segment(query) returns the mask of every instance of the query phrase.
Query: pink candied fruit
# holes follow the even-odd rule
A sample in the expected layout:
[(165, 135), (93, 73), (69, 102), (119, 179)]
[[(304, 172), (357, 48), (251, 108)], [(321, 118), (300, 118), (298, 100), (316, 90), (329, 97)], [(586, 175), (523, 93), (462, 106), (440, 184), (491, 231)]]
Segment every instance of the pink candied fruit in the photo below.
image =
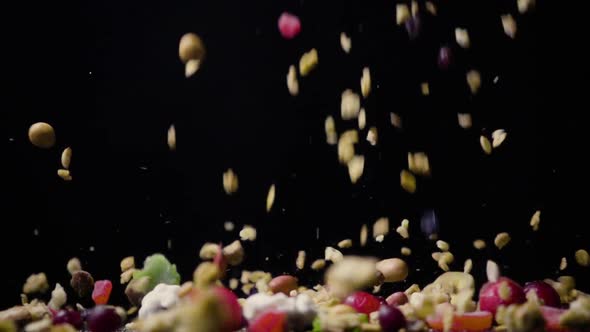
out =
[(292, 39), (300, 33), (301, 29), (301, 25), (300, 21), (298, 17), (292, 14), (287, 12), (283, 12), (279, 18), (278, 23), (278, 27), (281, 34), (283, 38), (288, 39)]
[(351, 294), (344, 300), (344, 304), (348, 305), (354, 308), (357, 312), (366, 314), (370, 314), (372, 312), (379, 310), (381, 304), (380, 300), (371, 294), (360, 291)]
[(255, 320), (251, 322), (247, 330), (249, 332), (284, 332), (287, 319), (286, 313), (282, 312), (274, 311), (267, 311), (258, 316)]
[(109, 299), (112, 289), (112, 284), (110, 280), (100, 280), (95, 282), (94, 287), (92, 294), (92, 298), (96, 305), (102, 305), (107, 303)]

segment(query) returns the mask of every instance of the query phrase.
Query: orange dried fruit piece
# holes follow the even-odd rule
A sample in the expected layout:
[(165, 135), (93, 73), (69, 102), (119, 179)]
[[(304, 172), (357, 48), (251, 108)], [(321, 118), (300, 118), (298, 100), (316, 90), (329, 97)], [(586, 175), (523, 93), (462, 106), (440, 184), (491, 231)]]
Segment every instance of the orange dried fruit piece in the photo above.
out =
[[(475, 311), (461, 314), (454, 313), (453, 320), (451, 331), (482, 331), (491, 328), (493, 320), (492, 314), (486, 311)], [(427, 322), (430, 327), (435, 330), (444, 330), (442, 315), (434, 315), (436, 316), (431, 316), (426, 319)]]

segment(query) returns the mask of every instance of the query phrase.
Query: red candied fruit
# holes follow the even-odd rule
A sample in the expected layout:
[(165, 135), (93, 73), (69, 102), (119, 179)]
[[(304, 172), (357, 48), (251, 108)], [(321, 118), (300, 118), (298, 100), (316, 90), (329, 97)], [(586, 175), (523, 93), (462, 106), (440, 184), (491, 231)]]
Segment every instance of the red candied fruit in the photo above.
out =
[(379, 299), (372, 295), (365, 292), (359, 291), (350, 295), (345, 299), (344, 303), (354, 308), (357, 312), (366, 314), (370, 314), (372, 312), (379, 310), (381, 303)]
[(292, 39), (300, 33), (301, 29), (301, 25), (300, 21), (298, 17), (292, 14), (287, 12), (283, 12), (279, 18), (278, 23), (278, 27), (281, 34), (283, 38), (288, 39)]
[(107, 280), (98, 280), (100, 281), (96, 281), (94, 285), (94, 289), (92, 293), (92, 298), (94, 301), (96, 305), (102, 305), (107, 303), (109, 299), (112, 289), (112, 285), (111, 281)]
[(287, 319), (287, 315), (283, 312), (271, 311), (267, 311), (258, 316), (248, 327), (248, 332), (281, 332), (285, 331), (285, 327)]

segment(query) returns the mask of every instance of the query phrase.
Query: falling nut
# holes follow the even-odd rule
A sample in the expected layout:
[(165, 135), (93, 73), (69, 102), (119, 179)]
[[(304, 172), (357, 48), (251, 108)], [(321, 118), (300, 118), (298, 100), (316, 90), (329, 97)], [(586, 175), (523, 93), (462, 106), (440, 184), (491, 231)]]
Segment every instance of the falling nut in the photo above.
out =
[(411, 17), (410, 12), (410, 10), (406, 4), (397, 4), (396, 7), (396, 23), (397, 25), (401, 25), (405, 23)]
[(396, 282), (405, 280), (408, 275), (408, 267), (405, 261), (398, 258), (390, 258), (378, 262), (376, 265), (377, 270), (383, 274), (385, 282)]
[(205, 243), (201, 248), (199, 253), (199, 257), (204, 260), (210, 260), (214, 258), (217, 253), (219, 249), (219, 244), (211, 243)]
[(528, 11), (534, 8), (536, 4), (536, 0), (517, 0), (517, 6), (519, 13), (523, 14)]
[(469, 48), (470, 46), (470, 40), (469, 35), (467, 29), (457, 28), (455, 30), (455, 38), (458, 45), (463, 48)]
[(490, 155), (492, 152), (492, 146), (488, 138), (483, 135), (481, 135), (480, 138), (480, 144), (485, 154)]
[(513, 39), (514, 39), (517, 31), (517, 27), (516, 22), (512, 16), (513, 15), (507, 14), (501, 16), (501, 20), (503, 28), (504, 31), (506, 35)]
[(179, 44), (179, 56), (182, 62), (186, 63), (190, 60), (200, 60), (204, 58), (205, 54), (205, 48), (203, 43), (200, 37), (194, 33), (185, 33), (181, 38)]
[(257, 236), (257, 232), (255, 228), (249, 225), (245, 225), (241, 231), (240, 231), (239, 235), (242, 241), (255, 241)]
[(57, 174), (57, 175), (65, 181), (71, 181), (72, 179), (72, 177), (69, 170), (65, 169), (58, 169)]
[(362, 72), (362, 76), (360, 81), (361, 91), (363, 98), (367, 98), (371, 91), (371, 78), (370, 71), (368, 67), (364, 67)]
[(492, 147), (494, 148), (498, 148), (503, 142), (506, 139), (507, 135), (506, 131), (502, 129), (496, 129), (492, 134)]
[(380, 217), (373, 225), (373, 237), (375, 238), (378, 236), (383, 235), (387, 235), (389, 232), (390, 227), (389, 224), (389, 219), (385, 217)]
[(125, 257), (120, 263), (121, 272), (124, 272), (135, 267), (135, 261), (133, 256), (127, 256), (129, 257)]
[(299, 91), (299, 84), (297, 78), (297, 74), (296, 69), (294, 65), (290, 65), (287, 76), (287, 86), (289, 93), (293, 96), (294, 96), (298, 95)]
[(272, 208), (275, 198), (276, 191), (275, 186), (276, 185), (272, 184), (269, 189), (268, 194), (267, 192), (266, 207), (266, 211), (269, 212)]
[(496, 282), (500, 276), (500, 273), (498, 265), (493, 261), (492, 260), (488, 260), (486, 266), (486, 272), (487, 278), (489, 282)]
[(272, 293), (282, 293), (288, 296), (291, 291), (297, 289), (298, 285), (298, 279), (292, 276), (288, 275), (284, 275), (273, 278), (268, 285)]
[(236, 266), (242, 263), (243, 259), (244, 259), (245, 253), (240, 241), (237, 240), (226, 246), (223, 249), (223, 255), (227, 261), (228, 264), (232, 266)]
[(201, 60), (197, 59), (192, 59), (185, 63), (185, 77), (188, 78), (194, 75), (200, 68), (201, 64)]
[(71, 286), (80, 298), (84, 297), (92, 292), (94, 284), (94, 280), (92, 276), (86, 271), (81, 270), (74, 273), (71, 278), (70, 283)]
[(429, 84), (428, 82), (424, 82), (422, 83), (421, 84), (421, 91), (422, 95), (426, 96), (430, 95), (430, 91)]
[(401, 254), (405, 256), (410, 256), (412, 252), (410, 248), (406, 247), (402, 247), (401, 250)]
[(340, 35), (340, 43), (342, 48), (345, 53), (350, 53), (351, 47), (351, 38), (350, 38), (345, 34), (347, 33), (342, 32)]
[(38, 293), (42, 293), (46, 292), (49, 288), (49, 286), (46, 274), (42, 272), (37, 274), (31, 274), (27, 279), (23, 287), (23, 293), (27, 294)]
[(402, 120), (400, 116), (398, 114), (391, 112), (390, 115), (390, 121), (393, 127), (400, 129), (402, 128)]
[(472, 124), (472, 119), (471, 114), (467, 113), (457, 113), (459, 126), (464, 129), (468, 129), (471, 128)]
[(374, 126), (373, 126), (368, 130), (366, 139), (371, 145), (372, 146), (376, 146), (378, 141), (378, 132), (376, 127)]
[(173, 125), (171, 125), (168, 130), (167, 135), (167, 143), (170, 150), (172, 151), (176, 150), (176, 135), (175, 126)]
[(324, 125), (326, 137), (326, 142), (330, 145), (334, 145), (336, 144), (338, 140), (338, 136), (336, 132), (334, 119), (332, 116), (328, 116), (325, 120)]
[(414, 193), (416, 190), (416, 180), (413, 174), (406, 170), (402, 170), (400, 174), (400, 179), (401, 187), (406, 191), (409, 193)]
[(304, 77), (306, 76), (317, 66), (318, 62), (318, 54), (317, 50), (314, 48), (308, 52), (303, 54), (304, 55), (300, 58), (299, 65), (299, 71), (300, 75)]
[(306, 252), (301, 250), (300, 252), (299, 250), (296, 260), (296, 267), (300, 270), (304, 269), (306, 257)]
[(464, 264), (464, 270), (463, 272), (468, 274), (469, 273), (471, 272), (473, 265), (473, 263), (471, 259), (467, 259)]
[(341, 116), (343, 120), (351, 120), (357, 118), (360, 111), (360, 99), (359, 95), (355, 93), (352, 90), (348, 89), (342, 93), (341, 100)]
[(346, 239), (341, 241), (336, 245), (340, 248), (348, 248), (352, 247), (352, 240), (350, 239)]
[(366, 244), (368, 236), (368, 228), (366, 224), (365, 224), (361, 227), (360, 236), (360, 241), (361, 247), (364, 247)]
[(494, 243), (498, 249), (502, 249), (504, 247), (509, 243), (511, 239), (509, 234), (507, 232), (498, 233), (494, 240)]
[(29, 139), (34, 146), (45, 149), (48, 149), (54, 146), (56, 139), (55, 132), (52, 126), (47, 123), (43, 122), (38, 122), (30, 126), (28, 133)]
[(481, 250), (485, 248), (486, 246), (486, 244), (484, 240), (478, 239), (473, 242), (474, 249), (475, 248)]
[(562, 257), (561, 260), (559, 267), (560, 270), (562, 271), (566, 269), (567, 267), (567, 259), (566, 257)]
[(466, 76), (466, 80), (470, 90), (472, 94), (477, 94), (481, 86), (481, 76), (478, 70), (471, 70), (467, 72)]
[(588, 252), (584, 249), (580, 249), (575, 252), (575, 259), (579, 266), (586, 267), (590, 266), (590, 256)]
[(362, 175), (364, 170), (364, 163), (365, 159), (364, 156), (355, 155), (347, 164), (348, 171), (351, 182), (354, 184), (357, 182)]
[(312, 270), (316, 270), (314, 271), (320, 270), (324, 268), (326, 264), (326, 261), (322, 259), (318, 259), (313, 262), (312, 262), (311, 266)]
[(79, 271), (82, 269), (80, 260), (78, 258), (74, 257), (70, 259), (67, 264), (67, 269), (70, 274), (71, 275), (78, 271)]
[(444, 251), (448, 251), (449, 249), (449, 244), (446, 242), (442, 240), (438, 240), (436, 243), (436, 245), (440, 250)]
[(226, 193), (226, 194), (230, 195), (234, 193), (238, 190), (238, 177), (231, 168), (224, 173), (223, 174), (223, 186)]
[(431, 15), (436, 16), (437, 14), (437, 9), (435, 5), (430, 1), (426, 1), (425, 5), (426, 9)]
[(344, 257), (342, 253), (338, 250), (332, 247), (329, 246), (325, 248), (325, 255), (324, 259), (327, 261), (331, 261), (335, 263), (342, 261)]
[(534, 229), (532, 230), (537, 231), (539, 227), (540, 221), (541, 211), (539, 210), (537, 210), (533, 215), (530, 220), (530, 226)]
[(358, 118), (358, 126), (360, 130), (363, 130), (365, 128), (366, 124), (366, 113), (365, 109), (361, 107)]
[(72, 155), (72, 151), (71, 147), (67, 147), (67, 148), (63, 150), (61, 157), (61, 163), (63, 168), (68, 169), (69, 169), (71, 162)]

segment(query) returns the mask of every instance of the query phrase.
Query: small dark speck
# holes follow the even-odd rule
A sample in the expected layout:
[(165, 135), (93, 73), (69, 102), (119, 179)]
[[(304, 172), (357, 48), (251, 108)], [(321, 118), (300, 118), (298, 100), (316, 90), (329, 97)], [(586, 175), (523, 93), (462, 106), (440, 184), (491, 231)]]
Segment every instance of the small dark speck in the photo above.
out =
[(364, 32), (363, 31), (363, 24), (359, 24), (358, 27), (359, 34), (360, 33)]
[(312, 145), (312, 140), (313, 142), (312, 137), (312, 136), (309, 136), (309, 144)]
[(255, 30), (255, 34), (256, 36), (260, 36), (262, 33), (261, 29), (260, 28), (256, 28)]
[(556, 169), (552, 169), (552, 173), (556, 174), (557, 170)]
[(487, 203), (485, 202), (481, 204), (482, 209), (483, 208), (487, 207)]

